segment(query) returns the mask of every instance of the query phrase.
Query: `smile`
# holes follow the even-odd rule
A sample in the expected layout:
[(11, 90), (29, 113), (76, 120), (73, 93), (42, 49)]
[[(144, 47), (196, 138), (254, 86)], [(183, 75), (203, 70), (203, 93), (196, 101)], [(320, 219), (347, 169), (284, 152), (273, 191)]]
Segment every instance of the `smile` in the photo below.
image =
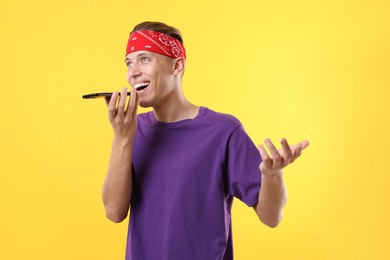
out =
[(140, 91), (148, 87), (150, 83), (151, 82), (141, 82), (143, 83), (139, 83), (135, 85), (134, 84), (134, 88), (138, 91)]

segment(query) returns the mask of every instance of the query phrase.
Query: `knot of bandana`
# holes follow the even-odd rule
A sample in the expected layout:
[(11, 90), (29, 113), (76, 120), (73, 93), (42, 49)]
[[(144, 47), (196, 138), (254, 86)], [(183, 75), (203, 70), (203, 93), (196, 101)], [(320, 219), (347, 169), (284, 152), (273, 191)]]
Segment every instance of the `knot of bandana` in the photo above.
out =
[(182, 43), (178, 40), (166, 34), (158, 32), (147, 30), (143, 30), (139, 31), (136, 31), (130, 34), (127, 45), (126, 56), (130, 53), (141, 50), (144, 50), (161, 54), (170, 57), (174, 58), (181, 57), (186, 58), (186, 52), (184, 47)]

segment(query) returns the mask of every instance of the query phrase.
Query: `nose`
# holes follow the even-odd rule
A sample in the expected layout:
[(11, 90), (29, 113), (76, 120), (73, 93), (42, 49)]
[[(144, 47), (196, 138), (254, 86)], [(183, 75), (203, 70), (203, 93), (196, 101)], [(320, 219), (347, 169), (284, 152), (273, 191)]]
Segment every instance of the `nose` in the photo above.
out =
[(131, 82), (133, 82), (139, 77), (143, 74), (142, 73), (138, 64), (136, 63), (135, 63), (130, 67), (129, 67), (126, 75), (128, 83), (131, 85), (132, 85)]

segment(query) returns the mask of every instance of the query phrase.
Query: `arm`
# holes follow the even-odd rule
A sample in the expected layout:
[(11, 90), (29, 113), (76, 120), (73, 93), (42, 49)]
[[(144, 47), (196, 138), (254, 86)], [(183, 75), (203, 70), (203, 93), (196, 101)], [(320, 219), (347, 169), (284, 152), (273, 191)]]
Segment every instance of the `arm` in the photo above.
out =
[(260, 170), (262, 174), (262, 182), (259, 194), (258, 204), (253, 207), (260, 220), (269, 227), (276, 227), (280, 222), (282, 218), (282, 211), (286, 203), (287, 197), (283, 179), (283, 168), (290, 164), (301, 155), (303, 149), (304, 149), (309, 145), (309, 141), (304, 141), (293, 146), (289, 146), (286, 139), (281, 140), (282, 149), (278, 151), (270, 140), (266, 139), (265, 143), (269, 149), (272, 157), (270, 157), (263, 146), (264, 145), (259, 145), (258, 149), (262, 158), (262, 162), (260, 165)]
[(132, 89), (127, 109), (125, 109), (126, 103), (126, 96), (127, 88), (122, 88), (117, 108), (116, 104), (119, 96), (119, 92), (114, 92), (111, 99), (106, 99), (109, 120), (113, 128), (114, 134), (110, 159), (107, 173), (102, 190), (102, 197), (105, 208), (107, 218), (116, 223), (123, 221), (126, 217), (130, 206), (132, 190), (132, 147), (137, 125), (137, 111), (138, 101), (136, 92)]

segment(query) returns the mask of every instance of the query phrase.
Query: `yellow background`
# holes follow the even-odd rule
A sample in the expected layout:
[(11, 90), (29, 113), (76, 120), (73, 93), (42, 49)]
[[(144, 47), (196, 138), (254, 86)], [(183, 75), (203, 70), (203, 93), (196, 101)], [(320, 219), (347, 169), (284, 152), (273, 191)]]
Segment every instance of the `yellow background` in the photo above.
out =
[(187, 97), (195, 103), (238, 116), (255, 143), (262, 143), (267, 136), (276, 141), (285, 136), (292, 144), (306, 138), (312, 144), (298, 161), (285, 170), (285, 179), (289, 197), (284, 220), (278, 228), (270, 229), (260, 224), (252, 210), (236, 199), (233, 209), (233, 228), (236, 259), (390, 259), (389, 154), (390, 20), (389, 2), (384, 0), (348, 1), (344, 0), (298, 1), (215, 0), (181, 1), (110, 1), (84, 0), (56, 1), (50, 0), (22, 1), (2, 1), (0, 8), (0, 111), (1, 115), (0, 196), (0, 259), (123, 259), (128, 220), (116, 225), (106, 220), (101, 200), (101, 188), (107, 167), (112, 134), (103, 100), (82, 100), (81, 95), (91, 92), (118, 90), (127, 84), (125, 78), (124, 52), (128, 34), (134, 25), (145, 20), (163, 21), (179, 28), (183, 33), (188, 59), (183, 85)]

